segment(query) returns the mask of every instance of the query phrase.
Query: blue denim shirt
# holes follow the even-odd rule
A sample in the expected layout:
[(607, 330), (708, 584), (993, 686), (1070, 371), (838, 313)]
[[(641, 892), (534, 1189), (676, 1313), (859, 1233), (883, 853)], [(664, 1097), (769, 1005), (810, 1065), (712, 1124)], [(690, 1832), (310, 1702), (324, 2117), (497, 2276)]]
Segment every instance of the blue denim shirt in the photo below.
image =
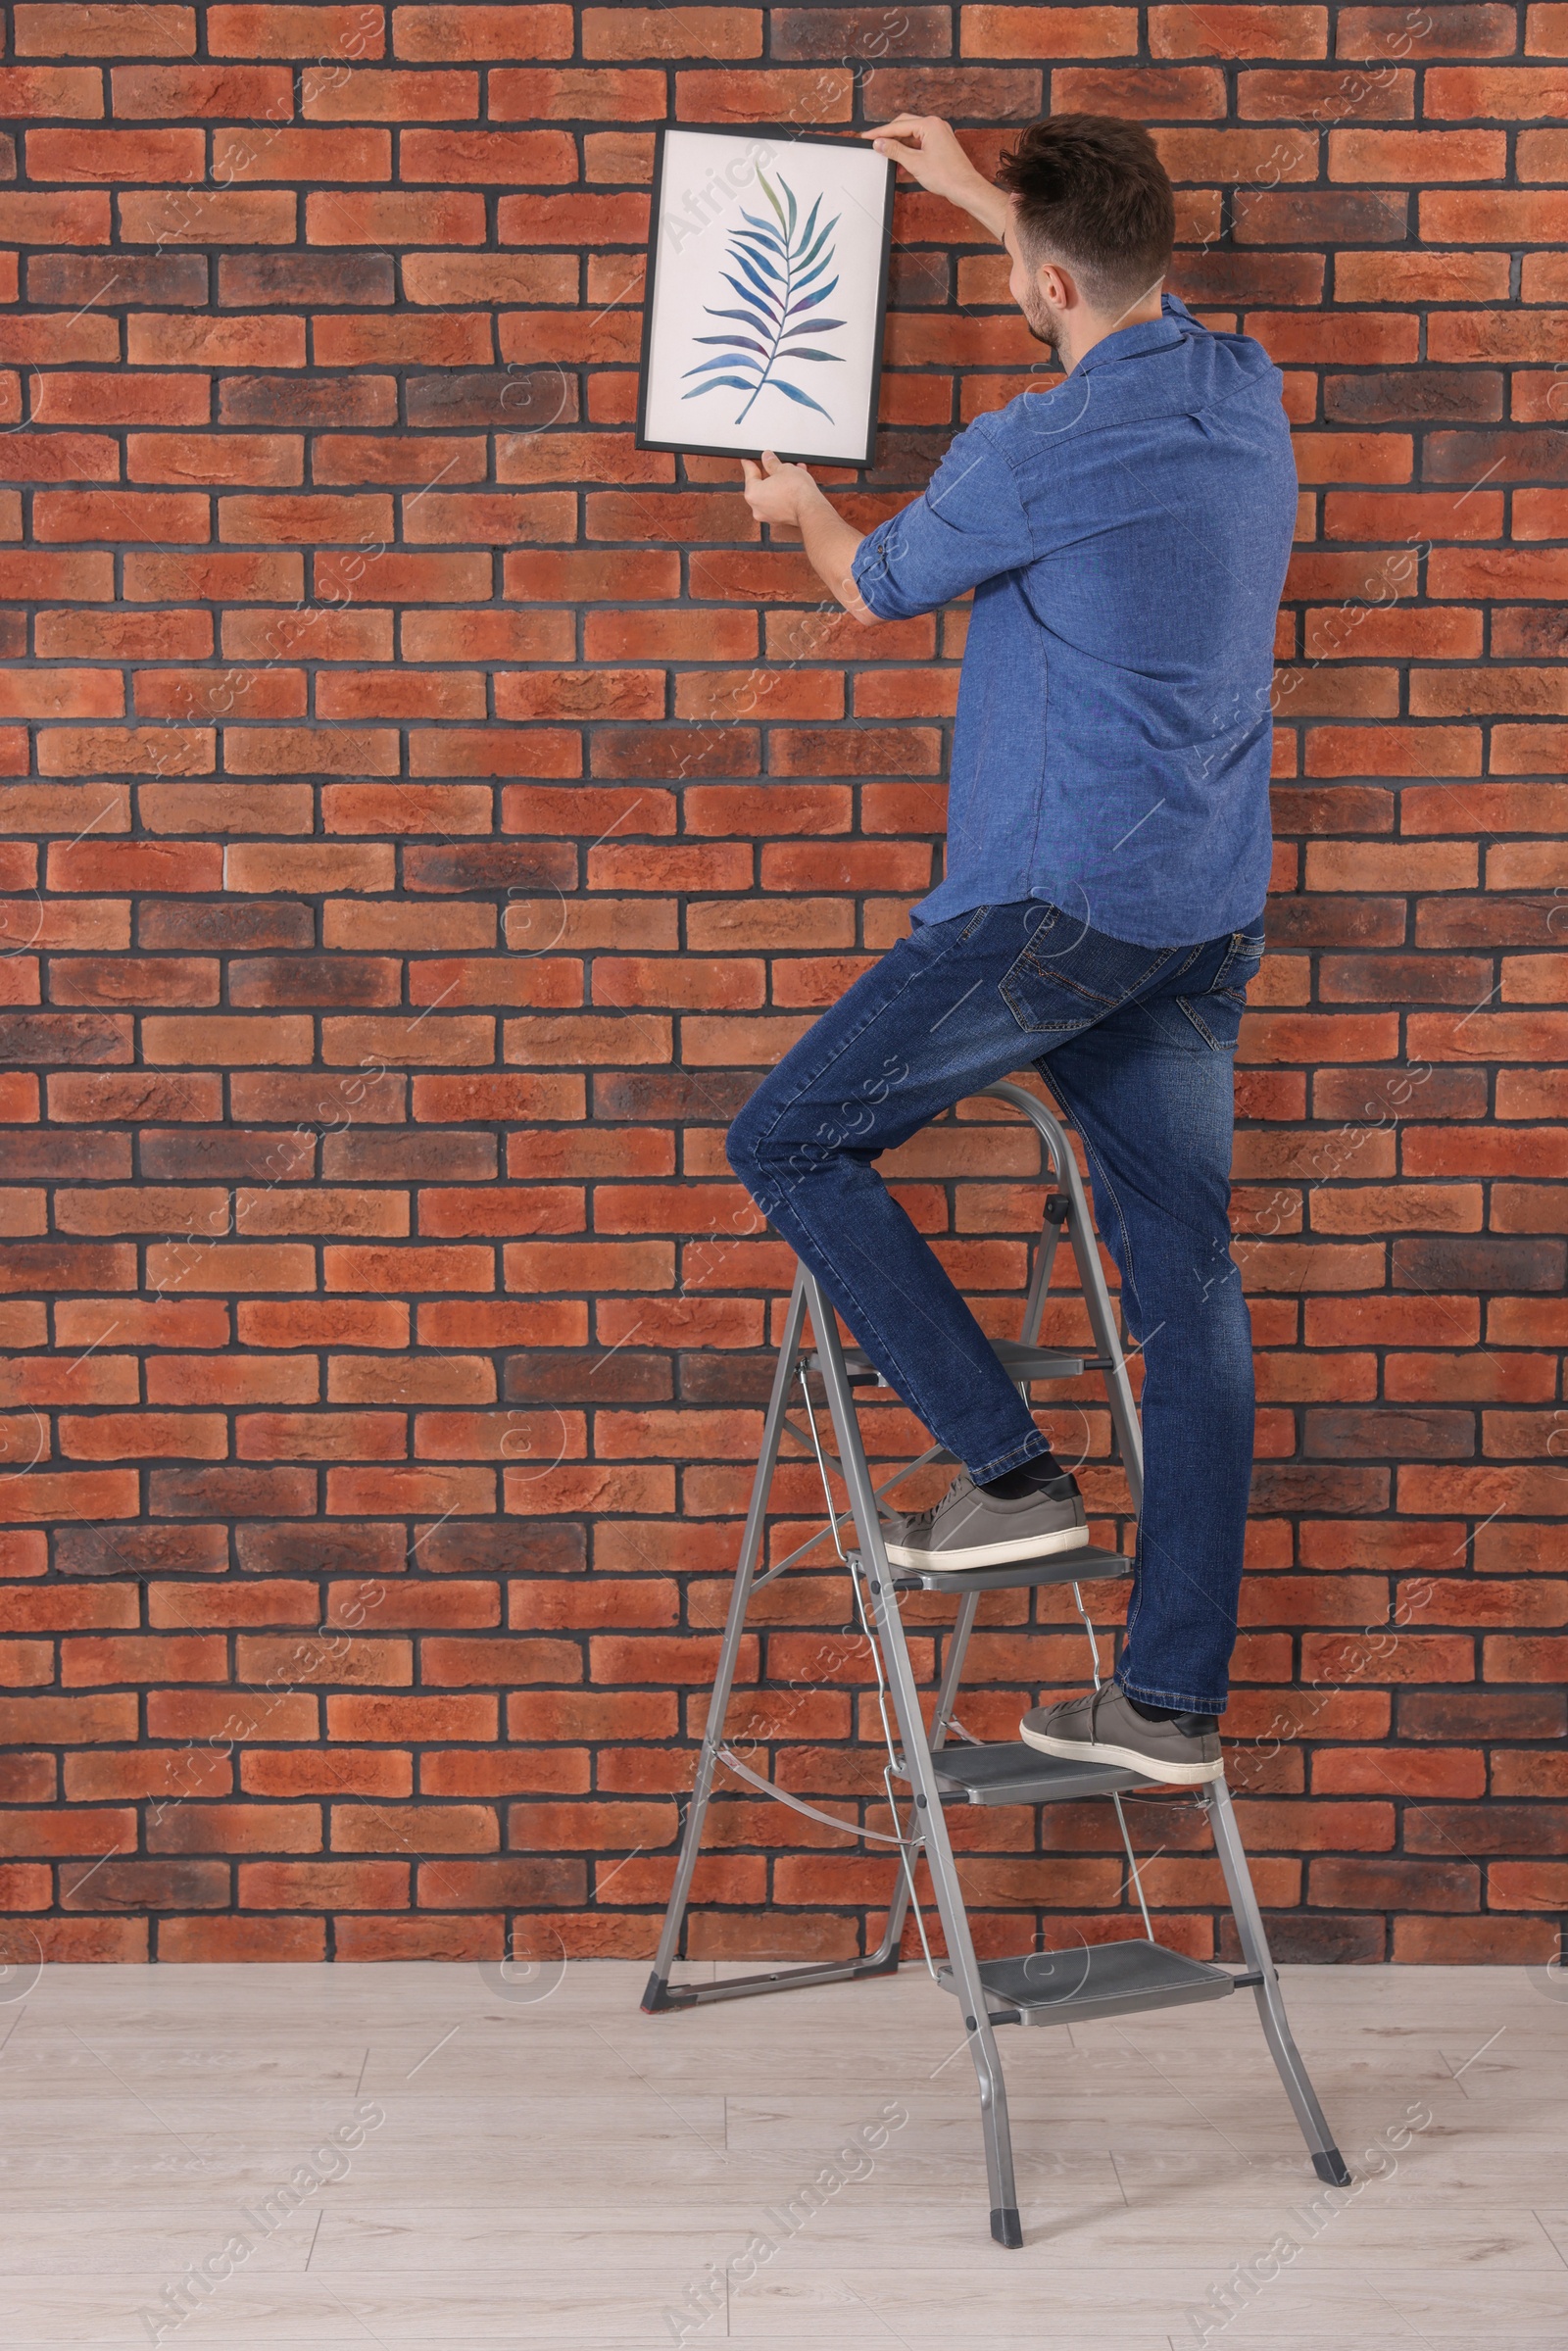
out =
[(1272, 849), (1268, 801), (1274, 624), (1295, 524), (1297, 482), (1278, 370), (1251, 337), (1206, 331), (1169, 295), (1160, 319), (1110, 334), (1050, 391), (1024, 393), (956, 437), (923, 496), (865, 536), (853, 568), (863, 602), (883, 619), (922, 613), (975, 589), (953, 744), (947, 877), (915, 912), (932, 923), (983, 905), (1042, 897), (1110, 936), (1152, 947), (1198, 942), (1254, 924), (1265, 900)]

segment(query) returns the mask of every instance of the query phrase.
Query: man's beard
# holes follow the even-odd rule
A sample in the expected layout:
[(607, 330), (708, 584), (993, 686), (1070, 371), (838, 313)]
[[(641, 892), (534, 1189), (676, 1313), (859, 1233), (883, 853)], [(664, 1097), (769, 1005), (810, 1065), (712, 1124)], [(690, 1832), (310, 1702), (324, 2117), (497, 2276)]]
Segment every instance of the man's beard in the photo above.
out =
[(1063, 329), (1061, 315), (1037, 301), (1022, 311), (1028, 332), (1032, 338), (1059, 356)]

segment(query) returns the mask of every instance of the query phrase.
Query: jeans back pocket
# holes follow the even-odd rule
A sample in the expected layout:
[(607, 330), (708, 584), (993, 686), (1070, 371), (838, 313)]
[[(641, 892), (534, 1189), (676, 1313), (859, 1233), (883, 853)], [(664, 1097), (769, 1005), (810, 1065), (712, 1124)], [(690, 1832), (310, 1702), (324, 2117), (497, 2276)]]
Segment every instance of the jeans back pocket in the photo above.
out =
[(1078, 917), (1042, 903), (1039, 921), (1030, 916), (1028, 941), (1000, 982), (1000, 993), (1020, 1028), (1029, 1033), (1066, 1035), (1090, 1026), (1141, 992), (1179, 950), (1150, 949), (1095, 931)]

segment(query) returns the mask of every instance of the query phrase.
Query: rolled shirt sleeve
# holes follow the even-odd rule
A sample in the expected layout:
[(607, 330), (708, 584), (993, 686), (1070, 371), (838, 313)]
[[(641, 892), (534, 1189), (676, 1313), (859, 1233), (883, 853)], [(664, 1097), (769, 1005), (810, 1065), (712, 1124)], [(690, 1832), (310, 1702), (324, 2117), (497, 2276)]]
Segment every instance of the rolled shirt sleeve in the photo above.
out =
[(953, 443), (922, 497), (876, 526), (859, 544), (851, 570), (864, 604), (880, 619), (906, 618), (934, 610), (989, 578), (1031, 563), (1036, 554), (1027, 515), (1010, 468), (979, 426), (972, 426)]

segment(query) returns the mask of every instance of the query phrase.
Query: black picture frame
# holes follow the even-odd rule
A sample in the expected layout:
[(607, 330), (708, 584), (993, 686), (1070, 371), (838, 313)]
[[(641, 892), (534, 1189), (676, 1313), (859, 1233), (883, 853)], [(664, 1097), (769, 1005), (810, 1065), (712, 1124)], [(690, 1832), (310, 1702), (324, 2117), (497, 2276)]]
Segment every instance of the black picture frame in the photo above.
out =
[[(736, 127), (682, 123), (659, 126), (657, 133), (639, 355), (639, 372), (634, 439), (637, 448), (682, 455), (760, 459), (762, 446), (747, 450), (715, 446), (695, 440), (651, 440), (646, 434), (646, 420), (667, 130), (731, 139), (741, 136), (776, 141), (781, 146), (810, 146), (865, 153), (864, 142), (852, 138), (803, 137), (797, 128), (748, 124)], [(865, 457), (843, 457), (776, 450), (775, 455), (788, 462), (868, 470), (874, 465), (884, 341), (889, 295), (896, 165), (886, 158), (886, 189), (879, 262), (874, 342), (865, 431)]]

